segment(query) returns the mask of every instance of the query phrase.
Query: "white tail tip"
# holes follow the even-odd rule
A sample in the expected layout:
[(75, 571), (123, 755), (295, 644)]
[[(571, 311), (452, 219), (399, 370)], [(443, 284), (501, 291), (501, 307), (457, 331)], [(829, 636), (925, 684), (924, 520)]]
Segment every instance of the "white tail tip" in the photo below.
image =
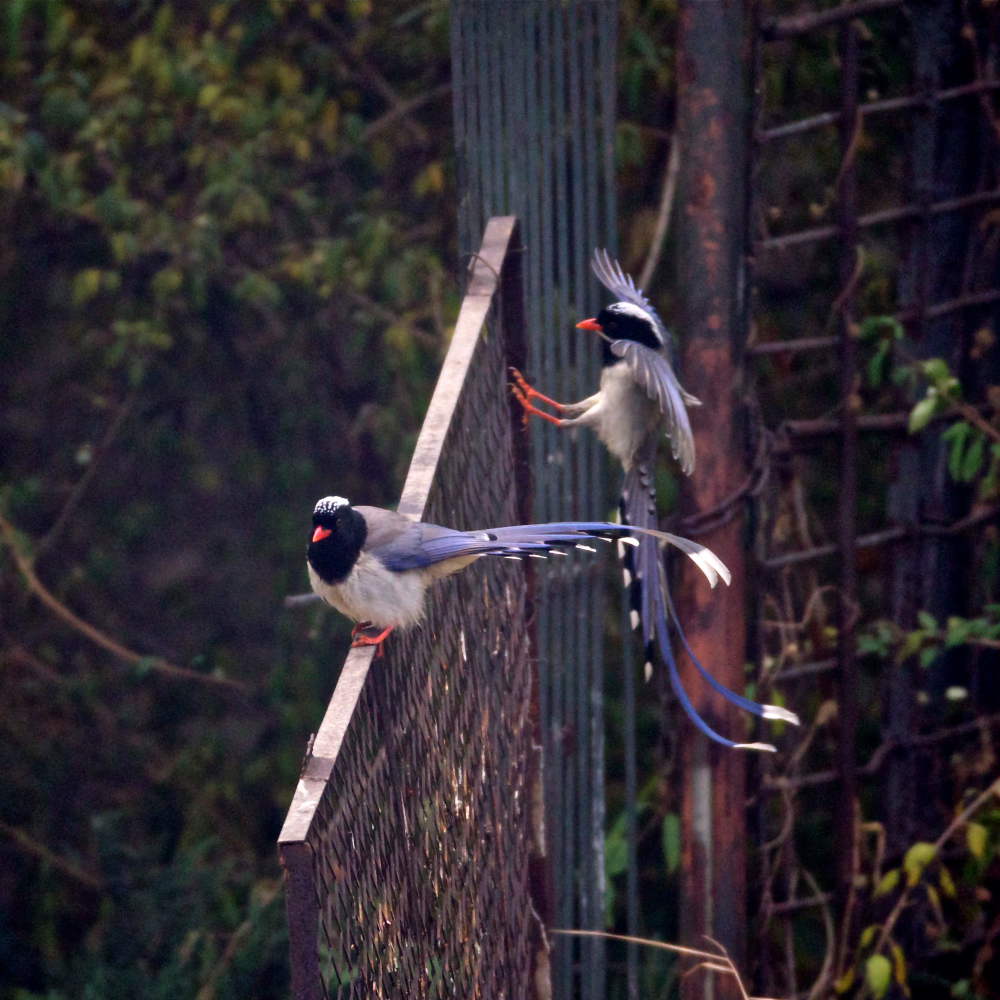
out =
[(768, 704), (762, 705), (763, 711), (763, 718), (768, 719), (784, 721), (794, 725), (800, 725), (800, 720), (797, 714), (782, 707)]

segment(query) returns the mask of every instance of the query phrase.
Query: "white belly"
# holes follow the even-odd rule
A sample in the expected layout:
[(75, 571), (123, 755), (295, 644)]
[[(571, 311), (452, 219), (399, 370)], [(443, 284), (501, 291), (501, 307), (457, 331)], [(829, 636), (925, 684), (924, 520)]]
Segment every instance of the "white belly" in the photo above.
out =
[(389, 571), (378, 560), (367, 554), (362, 554), (351, 573), (343, 583), (332, 585), (326, 584), (316, 574), (311, 565), (307, 564), (311, 586), (316, 593), (343, 614), (355, 621), (368, 621), (379, 628), (406, 626), (416, 623), (423, 615), (423, 595), (427, 581), (422, 570), (415, 570), (398, 573)]
[(603, 369), (601, 377), (601, 400), (588, 415), (596, 418), (591, 422), (599, 438), (619, 461), (627, 467), (659, 422), (659, 413), (656, 404), (650, 400), (636, 383), (626, 364), (620, 363)]

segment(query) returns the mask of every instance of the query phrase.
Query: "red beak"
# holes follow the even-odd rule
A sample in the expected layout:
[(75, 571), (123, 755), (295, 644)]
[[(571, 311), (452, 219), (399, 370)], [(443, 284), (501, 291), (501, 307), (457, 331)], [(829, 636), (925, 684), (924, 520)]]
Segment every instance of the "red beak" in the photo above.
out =
[(595, 318), (588, 318), (576, 324), (576, 328), (601, 333), (603, 332), (603, 327), (599, 324)]
[(317, 526), (314, 531), (312, 538), (313, 543), (319, 542), (332, 534), (332, 529), (326, 528), (321, 526)]

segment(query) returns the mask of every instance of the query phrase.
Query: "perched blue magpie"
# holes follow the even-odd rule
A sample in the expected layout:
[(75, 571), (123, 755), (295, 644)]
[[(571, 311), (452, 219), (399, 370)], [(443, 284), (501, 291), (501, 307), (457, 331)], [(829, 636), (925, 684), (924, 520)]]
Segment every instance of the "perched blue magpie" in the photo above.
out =
[(396, 512), (369, 506), (353, 506), (344, 497), (330, 496), (318, 500), (313, 513), (313, 532), (306, 552), (309, 580), (316, 595), (359, 624), (354, 630), (355, 645), (380, 645), (394, 628), (415, 624), (422, 617), (424, 594), (433, 582), (461, 570), (482, 556), (543, 557), (571, 548), (594, 550), (584, 543), (591, 539), (618, 540), (632, 546), (639, 544), (636, 535), (649, 539), (655, 549), (659, 541), (674, 545), (694, 561), (713, 587), (721, 577), (728, 585), (731, 576), (723, 563), (707, 547), (679, 536), (649, 528), (603, 522), (560, 522), (460, 531), (425, 522), (417, 522)]
[[(599, 392), (576, 403), (564, 404), (548, 398), (526, 382), (520, 372), (513, 370), (513, 391), (526, 413), (536, 415), (562, 428), (585, 426), (592, 428), (623, 467), (625, 475), (619, 506), (622, 523), (643, 529), (653, 529), (657, 522), (653, 471), (659, 436), (665, 433), (683, 473), (690, 476), (695, 466), (695, 449), (687, 408), (702, 404), (682, 388), (668, 358), (668, 332), (650, 301), (606, 250), (597, 249), (591, 265), (596, 278), (618, 299), (598, 314), (577, 324), (578, 328), (596, 333), (601, 340), (603, 363)], [(623, 552), (625, 583), (630, 594), (632, 628), (641, 626), (645, 647), (647, 679), (651, 672), (654, 647), (658, 645), (668, 670), (673, 689), (692, 722), (709, 738), (727, 747), (775, 750), (767, 743), (737, 743), (719, 734), (700, 717), (682, 686), (668, 631), (671, 625), (701, 676), (723, 697), (751, 714), (798, 724), (798, 715), (778, 706), (758, 704), (722, 685), (704, 668), (689, 644), (674, 607), (657, 545), (649, 535), (639, 534), (634, 550)], [(558, 417), (535, 406), (533, 398), (555, 409)]]

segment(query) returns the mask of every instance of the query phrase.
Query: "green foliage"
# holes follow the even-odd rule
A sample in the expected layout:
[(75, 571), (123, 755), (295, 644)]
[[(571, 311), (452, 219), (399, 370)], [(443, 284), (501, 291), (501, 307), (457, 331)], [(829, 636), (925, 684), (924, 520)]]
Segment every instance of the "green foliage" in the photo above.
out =
[(981, 615), (973, 618), (950, 616), (942, 624), (926, 611), (918, 611), (918, 627), (907, 631), (884, 619), (876, 620), (859, 635), (858, 652), (884, 657), (892, 657), (898, 665), (916, 656), (921, 667), (928, 668), (944, 650), (964, 645), (989, 649), (1000, 648), (1000, 604), (988, 604), (983, 609)]
[[(862, 981), (867, 993), (874, 997), (884, 997), (894, 985), (907, 997), (916, 986), (910, 966), (920, 967), (933, 954), (947, 954), (958, 950), (962, 935), (983, 919), (983, 907), (989, 904), (990, 893), (984, 884), (1000, 830), (1000, 810), (996, 805), (1000, 791), (1000, 782), (995, 781), (968, 802), (956, 815), (936, 843), (917, 841), (905, 851), (901, 866), (892, 868), (878, 877), (859, 876), (855, 887), (861, 896), (870, 884), (872, 901), (880, 901), (877, 911), (881, 917), (863, 928), (853, 946), (853, 955), (834, 983), (837, 994), (846, 994)], [(960, 838), (963, 832), (971, 862), (965, 865), (950, 858), (946, 865), (942, 846)], [(916, 927), (922, 928), (924, 947), (910, 954), (904, 947)], [(967, 978), (956, 985), (955, 997), (970, 995), (971, 982)], [(902, 930), (902, 915), (907, 914), (911, 927), (909, 934)]]
[(865, 983), (872, 995), (878, 1000), (885, 996), (890, 986), (892, 978), (892, 966), (888, 959), (878, 953), (868, 958), (865, 965)]
[[(346, 630), (318, 608), (283, 611), (281, 598), (304, 588), (304, 533), (314, 498), (334, 490), (372, 502), (392, 502), (442, 354), (455, 301), (453, 176), (448, 166), (447, 8), (326, 3), (96, 4), (73, 0), (12, 0), (0, 12), (0, 208), (5, 222), (0, 252), (0, 355), (3, 359), (0, 510), (40, 579), (63, 605), (140, 656), (134, 666), (100, 648), (32, 598), (5, 547), (0, 553), (0, 661), (8, 683), (0, 746), (0, 859), (11, 877), (0, 891), (0, 961), (7, 975), (0, 996), (95, 997), (261, 997), (287, 994), (287, 968), (274, 842), (308, 735), (319, 718)], [(201, 674), (239, 680), (247, 694), (167, 677), (163, 659)]]

